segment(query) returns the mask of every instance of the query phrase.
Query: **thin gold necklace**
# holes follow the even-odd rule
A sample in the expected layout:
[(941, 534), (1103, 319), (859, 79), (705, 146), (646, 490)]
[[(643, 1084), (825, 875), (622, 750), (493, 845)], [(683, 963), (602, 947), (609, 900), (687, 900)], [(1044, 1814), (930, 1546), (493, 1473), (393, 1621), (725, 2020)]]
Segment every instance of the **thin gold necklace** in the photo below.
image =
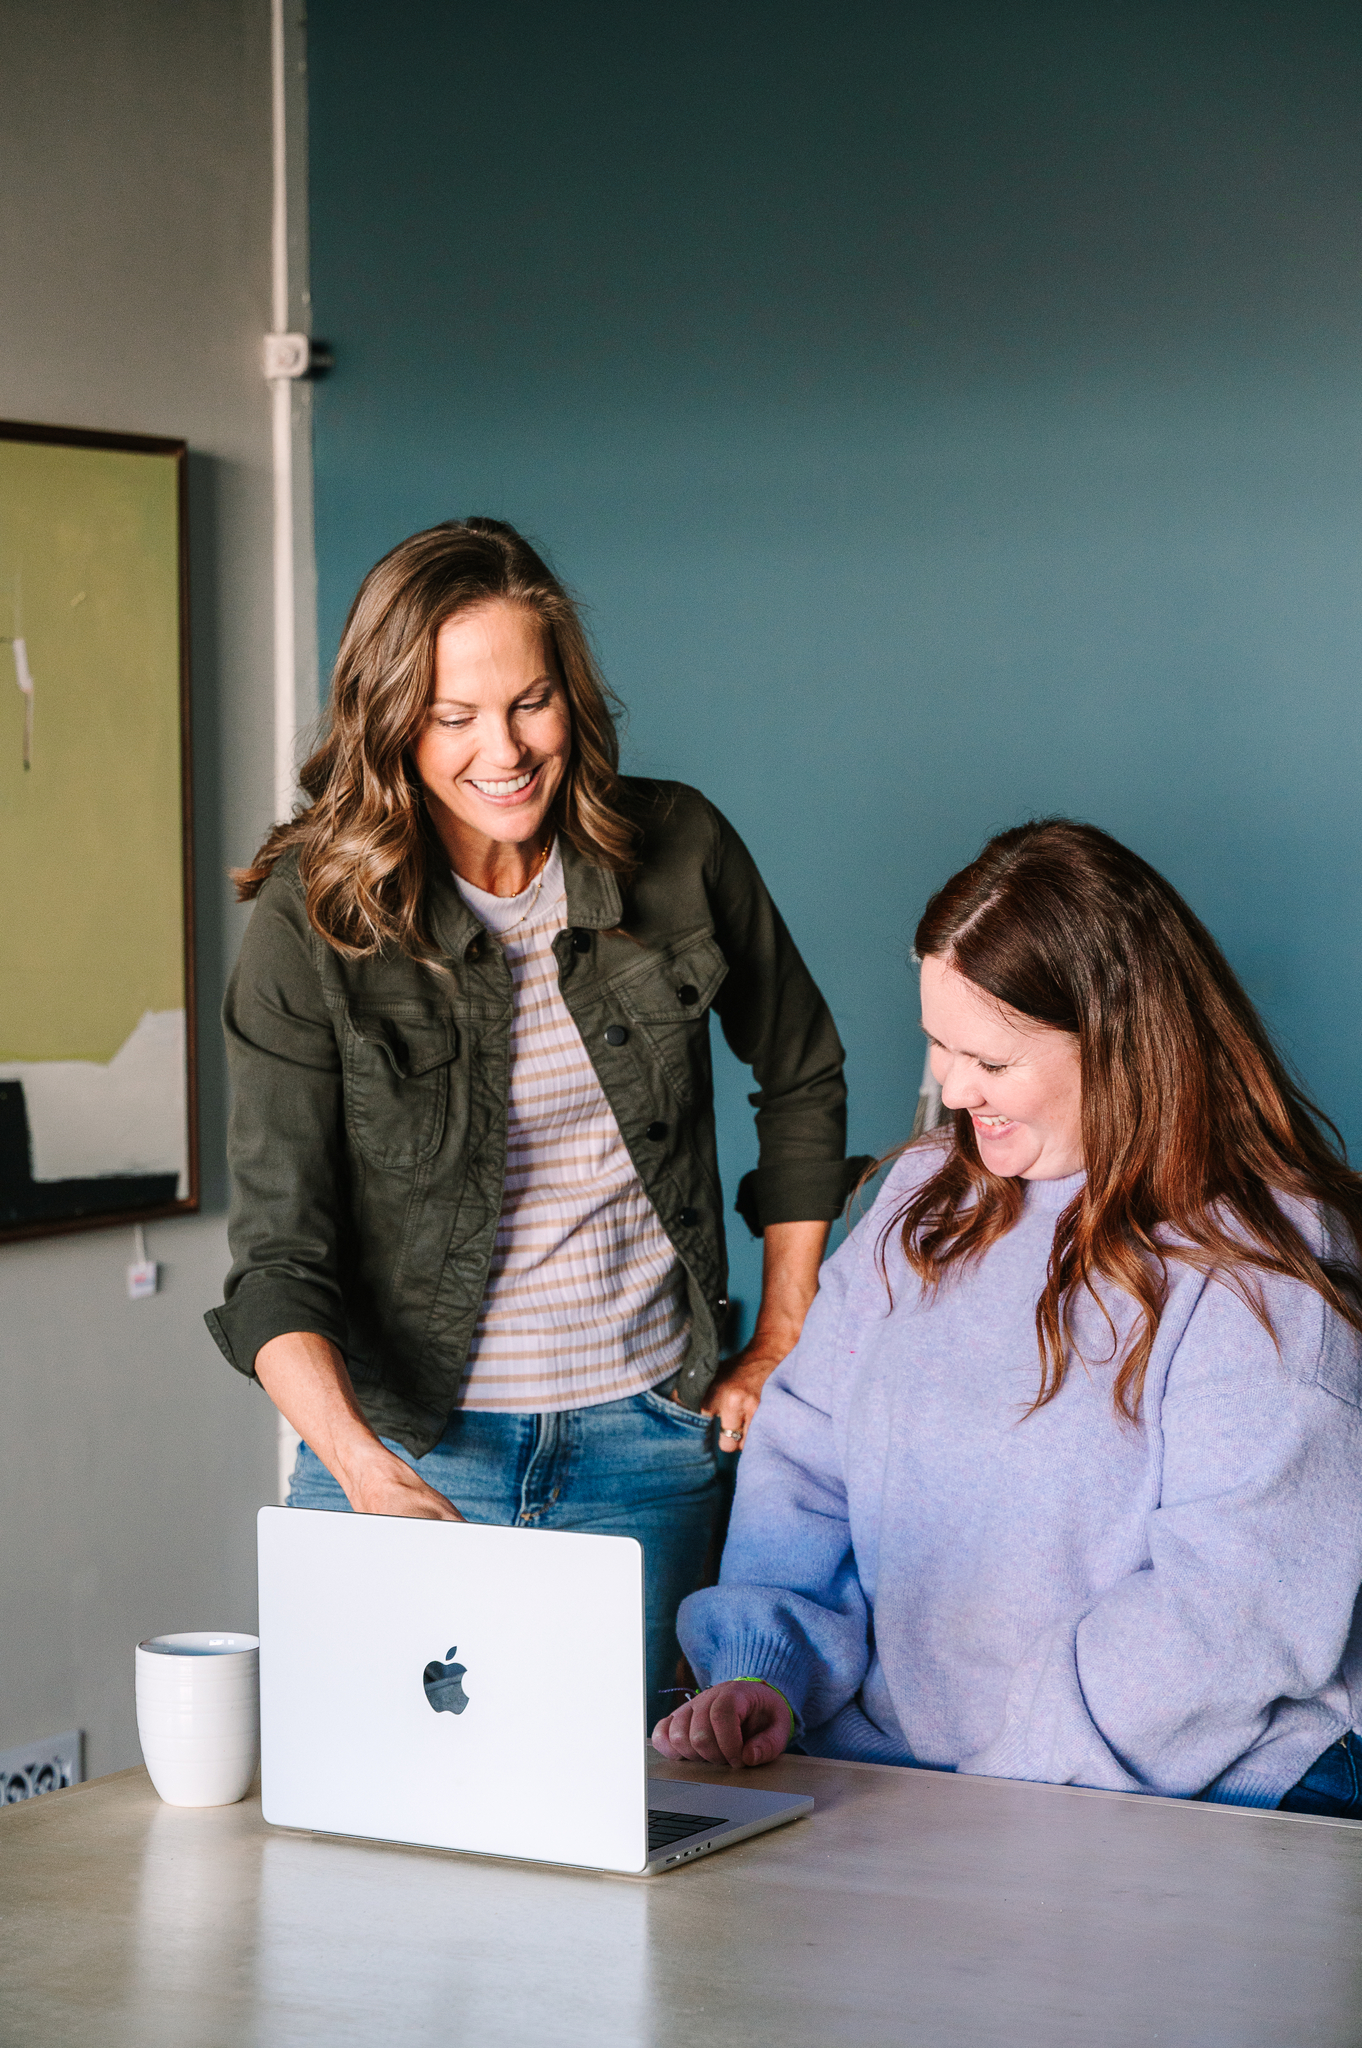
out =
[(533, 887), (533, 893), (520, 917), (511, 924), (500, 929), (496, 936), (503, 938), (509, 933), (518, 929), (525, 921), (536, 906), (540, 894), (553, 842), (552, 836), (542, 852), (539, 864), (531, 883), (526, 885), (527, 890)]

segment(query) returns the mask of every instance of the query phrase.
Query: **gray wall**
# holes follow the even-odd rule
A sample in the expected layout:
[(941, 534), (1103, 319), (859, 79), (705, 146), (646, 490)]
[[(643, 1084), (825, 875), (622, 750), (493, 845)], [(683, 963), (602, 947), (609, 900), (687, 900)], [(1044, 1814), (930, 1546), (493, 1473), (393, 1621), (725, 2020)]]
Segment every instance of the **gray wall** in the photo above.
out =
[[(746, 835), (835, 1011), (848, 1051), (853, 1149), (880, 1152), (906, 1134), (923, 1059), (906, 952), (924, 898), (995, 829), (1055, 809), (1105, 825), (1167, 873), (1221, 938), (1286, 1048), (1355, 1147), (1362, 1141), (1359, 777), (1362, 242), (1362, 14), (1336, 0), (911, 0), (689, 0), (665, 9), (617, 0), (533, 0), (518, 9), (316, 0), (310, 30), (314, 305), (338, 366), (316, 397), (317, 527), (324, 652), (367, 565), (405, 533), (456, 512), (498, 512), (540, 537), (589, 603), (609, 676), (631, 708), (630, 763), (703, 786)], [(754, 1155), (741, 1075), (720, 1061), (720, 1155), (729, 1188)], [(751, 1299), (755, 1263), (739, 1226), (736, 1290)]]
[(163, 1291), (151, 1302), (129, 1303), (124, 1286), (133, 1233), (123, 1228), (0, 1248), (0, 1748), (81, 1725), (92, 1775), (137, 1762), (131, 1646), (146, 1633), (196, 1626), (253, 1627), (254, 1511), (274, 1490), (274, 1410), (222, 1363), (200, 1322), (225, 1273), (222, 1143), (224, 1087), (215, 1011), (240, 926), (222, 870), (251, 851), (268, 822), (271, 782), (269, 406), (258, 350), (269, 317), (269, 0), (0, 0), (0, 417), (185, 437), (190, 445), (202, 1118), (206, 1174), (204, 1213), (147, 1229), (150, 1254), (162, 1262)]

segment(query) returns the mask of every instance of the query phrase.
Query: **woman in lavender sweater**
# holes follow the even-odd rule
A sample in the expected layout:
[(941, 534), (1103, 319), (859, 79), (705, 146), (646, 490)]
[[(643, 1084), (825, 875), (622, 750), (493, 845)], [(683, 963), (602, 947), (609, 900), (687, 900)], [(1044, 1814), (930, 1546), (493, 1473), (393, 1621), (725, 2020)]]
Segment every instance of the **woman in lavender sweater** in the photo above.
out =
[(1356, 1811), (1362, 1703), (1362, 1312), (1354, 1279), (1362, 1249), (1362, 1188), (1284, 1068), (1216, 944), (1166, 881), (1096, 828), (1053, 820), (1004, 833), (933, 898), (918, 929), (923, 1023), (952, 1124), (903, 1152), (870, 1211), (828, 1265), (799, 1344), (772, 1378), (748, 1438), (720, 1583), (682, 1606), (680, 1639), (706, 1690), (657, 1725), (653, 1742), (665, 1755), (738, 1765), (770, 1761), (793, 1737), (807, 1753), (1320, 1813)]

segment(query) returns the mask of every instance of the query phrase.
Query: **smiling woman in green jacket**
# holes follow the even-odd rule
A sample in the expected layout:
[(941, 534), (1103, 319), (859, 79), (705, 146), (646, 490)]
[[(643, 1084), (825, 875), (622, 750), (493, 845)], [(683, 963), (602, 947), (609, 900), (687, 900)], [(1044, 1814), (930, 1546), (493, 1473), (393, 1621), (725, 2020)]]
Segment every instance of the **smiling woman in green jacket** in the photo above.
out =
[[(766, 1378), (794, 1344), (813, 1294), (828, 1231), (857, 1169), (846, 1161), (843, 1056), (832, 1020), (744, 846), (715, 807), (687, 786), (619, 776), (611, 704), (572, 601), (542, 560), (509, 525), (478, 517), (414, 535), (374, 567), (357, 596), (337, 658), (327, 735), (300, 777), (308, 802), (235, 879), (255, 908), (224, 1008), (232, 1086), (233, 1266), (210, 1328), (232, 1365), (258, 1380), (303, 1439), (289, 1497), (297, 1505), (635, 1535), (644, 1544), (651, 1715), (675, 1661), (674, 1610), (701, 1575), (717, 1496), (715, 1449), (738, 1449)], [(708, 1046), (710, 1010), (757, 1081), (758, 1164), (739, 1189), (739, 1208), (763, 1238), (763, 1295), (751, 1342), (719, 1371), (727, 1279)]]

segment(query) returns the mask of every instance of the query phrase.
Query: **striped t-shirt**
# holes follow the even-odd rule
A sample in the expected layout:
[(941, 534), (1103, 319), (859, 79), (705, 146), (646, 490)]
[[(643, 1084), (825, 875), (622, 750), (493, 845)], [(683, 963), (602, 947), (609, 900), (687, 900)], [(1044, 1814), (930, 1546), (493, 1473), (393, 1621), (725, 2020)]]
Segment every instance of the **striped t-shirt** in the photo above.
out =
[(680, 1367), (690, 1329), (682, 1269), (633, 1165), (612, 1111), (560, 991), (551, 940), (567, 923), (562, 861), (556, 845), (539, 884), (512, 898), (498, 898), (454, 877), (465, 901), (505, 950), (513, 984), (505, 1187), (492, 1260), (461, 1397), (462, 1407), (487, 1411), (552, 1412), (619, 1399), (660, 1383)]

